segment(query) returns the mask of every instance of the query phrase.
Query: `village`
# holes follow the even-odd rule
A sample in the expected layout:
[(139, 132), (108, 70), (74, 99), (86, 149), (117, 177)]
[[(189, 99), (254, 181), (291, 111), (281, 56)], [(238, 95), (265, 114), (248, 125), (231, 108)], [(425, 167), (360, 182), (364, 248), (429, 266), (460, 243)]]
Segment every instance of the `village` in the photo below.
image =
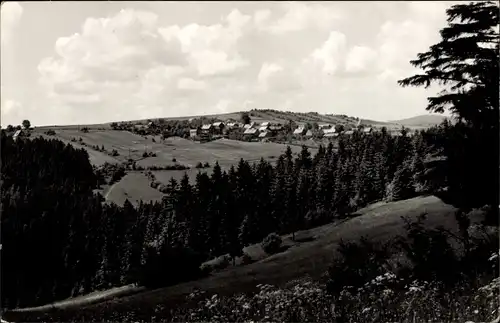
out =
[[(337, 124), (312, 122), (304, 123), (297, 123), (290, 121), (284, 124), (282, 123), (265, 121), (261, 122), (249, 121), (247, 123), (230, 119), (225, 121), (215, 120), (211, 123), (206, 120), (192, 118), (184, 121), (174, 121), (175, 125), (168, 124), (173, 121), (157, 120), (156, 122), (148, 120), (147, 124), (134, 124), (131, 129), (125, 125), (118, 125), (113, 129), (128, 130), (141, 135), (156, 134), (161, 134), (165, 138), (172, 136), (178, 136), (190, 139), (201, 143), (223, 138), (251, 142), (257, 142), (312, 141), (335, 141), (340, 135), (350, 136), (356, 133), (362, 133), (366, 135), (370, 135), (376, 132), (385, 131), (393, 136), (401, 136), (403, 128), (393, 128), (389, 129), (382, 127), (376, 127), (364, 124), (358, 119), (357, 123), (350, 124)], [(406, 134), (410, 136), (414, 134), (414, 129), (405, 129)]]

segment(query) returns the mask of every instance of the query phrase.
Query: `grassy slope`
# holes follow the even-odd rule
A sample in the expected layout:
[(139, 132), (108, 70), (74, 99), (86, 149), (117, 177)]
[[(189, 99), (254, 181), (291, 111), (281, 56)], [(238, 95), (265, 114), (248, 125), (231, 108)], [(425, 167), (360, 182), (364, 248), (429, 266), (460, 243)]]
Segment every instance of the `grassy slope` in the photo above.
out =
[[(166, 184), (172, 177), (179, 180), (186, 171), (193, 181), (198, 171), (195, 167), (198, 162), (209, 162), (212, 167), (218, 161), (223, 169), (228, 169), (242, 158), (251, 162), (257, 162), (261, 157), (273, 161), (286, 149), (286, 145), (271, 143), (246, 142), (223, 139), (202, 144), (185, 139), (174, 137), (161, 141), (159, 136), (154, 137), (156, 142), (152, 141), (153, 136), (144, 137), (125, 131), (111, 131), (92, 130), (87, 133), (80, 132), (76, 129), (56, 129), (56, 135), (52, 136), (40, 135), (46, 138), (59, 139), (78, 148), (83, 148), (87, 150), (91, 163), (101, 165), (105, 162), (116, 163), (126, 161), (129, 157), (136, 160), (138, 165), (145, 167), (156, 165), (161, 166), (174, 164), (173, 160), (181, 164), (192, 167), (188, 170), (155, 171), (158, 181)], [(127, 198), (132, 202), (140, 200), (146, 201), (161, 200), (163, 194), (150, 187), (150, 183), (144, 175), (139, 172), (131, 172), (120, 181), (107, 189), (104, 195), (107, 201), (122, 205)], [(103, 152), (97, 151), (87, 146), (83, 146), (77, 142), (71, 142), (71, 138), (80, 138), (88, 145), (104, 146), (107, 151), (117, 150), (120, 156), (112, 157)], [(145, 149), (156, 153), (156, 157), (141, 158)], [(302, 147), (296, 146), (291, 146), (293, 152), (298, 153)], [(210, 175), (212, 168), (202, 169)], [(36, 128), (35, 133), (40, 134), (41, 130)], [(315, 149), (310, 149), (311, 153), (315, 154)]]
[(99, 311), (140, 309), (145, 311), (159, 303), (168, 306), (174, 306), (182, 304), (186, 295), (198, 288), (209, 293), (215, 293), (226, 295), (238, 292), (255, 290), (255, 286), (260, 283), (268, 283), (276, 285), (282, 285), (294, 279), (308, 275), (319, 279), (331, 263), (337, 246), (341, 240), (352, 241), (364, 236), (377, 240), (385, 240), (404, 233), (402, 215), (415, 219), (422, 213), (427, 213), (428, 217), (426, 222), (428, 227), (434, 227), (441, 225), (453, 231), (458, 230), (453, 216), (456, 209), (433, 196), (428, 196), (390, 203), (379, 202), (357, 212), (356, 217), (337, 224), (330, 224), (299, 233), (302, 238), (313, 237), (313, 241), (301, 243), (292, 243), (289, 236), (284, 237), (285, 244), (291, 246), (287, 251), (268, 257), (258, 245), (247, 247), (246, 251), (258, 262), (240, 267), (231, 267), (206, 278), (173, 286), (106, 301), (99, 304), (85, 306), (84, 304), (75, 303), (65, 309), (89, 312)]

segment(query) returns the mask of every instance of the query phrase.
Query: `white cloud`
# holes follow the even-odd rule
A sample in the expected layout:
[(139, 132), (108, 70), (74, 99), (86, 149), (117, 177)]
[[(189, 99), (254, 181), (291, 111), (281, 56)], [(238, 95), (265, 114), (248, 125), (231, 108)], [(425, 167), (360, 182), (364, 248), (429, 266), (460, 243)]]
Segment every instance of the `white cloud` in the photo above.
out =
[(0, 119), (2, 127), (4, 127), (10, 124), (13, 125), (17, 125), (21, 124), (22, 120), (26, 119), (30, 119), (29, 114), (29, 110), (28, 112), (26, 108), (21, 102), (14, 100), (9, 99), (2, 101), (1, 108), (1, 115)]
[(243, 15), (240, 11), (235, 9), (230, 12), (223, 20), (223, 24), (218, 24), (206, 26), (197, 24), (190, 24), (182, 28), (177, 25), (159, 29), (160, 34), (167, 40), (176, 39), (181, 43), (183, 53), (187, 54), (190, 62), (197, 70), (200, 76), (212, 76), (220, 74), (227, 74), (233, 72), (238, 69), (249, 65), (248, 61), (244, 59), (235, 51), (235, 47), (238, 41), (243, 34), (245, 26), (251, 21), (252, 17), (248, 15)]
[(309, 28), (329, 29), (338, 20), (342, 17), (340, 10), (325, 6), (323, 4), (299, 2), (294, 1), (292, 2), (283, 2), (286, 12), (279, 20), (271, 22), (264, 28), (272, 33), (279, 34), (303, 30)]
[(346, 47), (346, 37), (343, 33), (336, 31), (332, 31), (329, 35), (328, 39), (318, 48), (313, 51), (310, 56), (313, 60), (319, 63), (322, 67), (323, 72), (331, 74), (336, 72), (337, 70), (343, 63)]
[(0, 19), (1, 39), (1, 44), (6, 44), (10, 41), (13, 36), (14, 29), (18, 24), (22, 16), (23, 12), (23, 7), (17, 2), (7, 1), (3, 1), (0, 6), (1, 15)]
[(206, 84), (204, 81), (200, 81), (189, 78), (183, 78), (178, 81), (178, 88), (184, 90), (202, 90), (206, 88)]
[(369, 47), (363, 46), (356, 46), (351, 48), (347, 55), (345, 65), (346, 71), (354, 73), (366, 71), (367, 70), (373, 68), (373, 65), (377, 58), (377, 52)]
[[(38, 69), (41, 83), (50, 100), (49, 108), (71, 120), (101, 122), (112, 120), (201, 114), (243, 110), (251, 102), (250, 108), (279, 108), (336, 113), (358, 113), (365, 117), (381, 118), (387, 106), (411, 100), (412, 109), (424, 112), (425, 99), (405, 98), (413, 89), (399, 89), (396, 80), (409, 75), (413, 70), (409, 62), (435, 41), (444, 22), (440, 7), (423, 3), (405, 3), (396, 5), (364, 4), (362, 21), (359, 21), (360, 6), (327, 2), (321, 3), (290, 2), (278, 3), (219, 4), (206, 11), (194, 9), (190, 4), (178, 3), (175, 14), (160, 10), (150, 12), (126, 9), (104, 18), (88, 18), (77, 33), (67, 33), (65, 37), (55, 38), (54, 54), (39, 61)], [(24, 97), (17, 92), (7, 97)], [(370, 14), (377, 10), (383, 11), (380, 15)], [(389, 100), (396, 92), (400, 97)]]
[(238, 69), (249, 65), (249, 62), (238, 55), (236, 55), (232, 58), (224, 51), (205, 50), (192, 53), (189, 60), (196, 67), (198, 72), (200, 76), (212, 76), (222, 74), (227, 74), (233, 72)]

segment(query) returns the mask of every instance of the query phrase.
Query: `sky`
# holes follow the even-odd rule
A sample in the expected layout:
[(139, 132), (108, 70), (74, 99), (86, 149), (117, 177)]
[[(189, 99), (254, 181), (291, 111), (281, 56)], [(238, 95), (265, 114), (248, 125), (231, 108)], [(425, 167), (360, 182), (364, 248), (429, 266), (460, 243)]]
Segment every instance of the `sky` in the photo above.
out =
[(19, 2), (5, 1), (1, 7), (1, 125), (20, 124), (26, 118), (34, 125), (77, 124), (222, 113), (256, 109), (274, 109), (287, 111), (341, 114), (381, 121), (402, 119), (426, 113), (427, 98), (440, 89), (404, 88), (397, 85), (397, 80), (419, 73), (408, 62), (440, 39), (439, 30), (447, 24), (445, 11), (454, 2), (364, 1), (338, 2), (124, 2)]

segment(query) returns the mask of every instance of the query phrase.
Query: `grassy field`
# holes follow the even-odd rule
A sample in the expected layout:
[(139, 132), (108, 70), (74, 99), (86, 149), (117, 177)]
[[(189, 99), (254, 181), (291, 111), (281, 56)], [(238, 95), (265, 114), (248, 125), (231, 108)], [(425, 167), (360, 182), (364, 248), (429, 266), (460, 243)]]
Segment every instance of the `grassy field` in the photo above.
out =
[(150, 182), (146, 175), (140, 172), (131, 172), (126, 175), (118, 182), (106, 189), (104, 195), (106, 201), (115, 203), (118, 205), (123, 205), (126, 199), (127, 199), (135, 205), (141, 200), (146, 203), (152, 201), (161, 201), (164, 194), (150, 186)]
[(97, 304), (85, 306), (76, 303), (72, 306), (66, 307), (65, 311), (84, 311), (90, 313), (104, 311), (149, 311), (158, 304), (169, 307), (181, 305), (187, 295), (197, 289), (205, 291), (209, 294), (230, 295), (234, 293), (256, 291), (256, 285), (270, 283), (277, 286), (284, 285), (291, 280), (307, 276), (320, 280), (323, 274), (331, 264), (337, 247), (341, 240), (352, 241), (364, 236), (372, 240), (380, 241), (389, 239), (401, 234), (405, 234), (404, 223), (400, 216), (406, 216), (414, 220), (423, 213), (427, 213), (426, 227), (436, 227), (440, 225), (452, 231), (458, 231), (454, 216), (456, 209), (433, 196), (428, 196), (390, 203), (381, 202), (370, 206), (355, 213), (355, 217), (335, 224), (331, 224), (297, 233), (298, 240), (305, 242), (297, 242), (291, 241), (290, 236), (283, 236), (284, 244), (289, 248), (281, 253), (269, 256), (257, 245), (246, 247), (245, 251), (257, 262), (243, 266), (230, 267), (206, 278), (169, 287), (155, 290), (142, 292), (129, 296), (113, 299)]
[[(258, 162), (261, 157), (273, 163), (286, 148), (284, 144), (237, 141), (226, 139), (222, 139), (202, 144), (185, 139), (174, 137), (162, 141), (158, 136), (154, 138), (156, 142), (152, 141), (152, 136), (143, 137), (126, 131), (109, 131), (92, 130), (87, 133), (80, 132), (76, 129), (56, 129), (56, 135), (52, 136), (44, 135), (39, 129), (34, 133), (48, 139), (59, 139), (76, 147), (85, 149), (89, 154), (90, 162), (95, 165), (101, 165), (105, 163), (117, 163), (124, 162), (130, 158), (137, 160), (137, 165), (144, 167), (173, 165), (175, 163), (191, 167), (187, 170), (165, 170), (153, 172), (159, 182), (166, 184), (173, 177), (179, 181), (186, 171), (193, 182), (199, 170), (210, 174), (216, 161), (227, 171), (231, 165), (236, 165), (241, 158), (251, 162)], [(102, 191), (107, 201), (122, 205), (126, 199), (135, 202), (141, 199), (145, 201), (161, 200), (163, 194), (150, 187), (150, 182), (142, 172), (129, 172), (123, 179)], [(117, 150), (120, 155), (113, 157), (104, 152), (98, 151), (89, 146), (104, 146), (106, 151)], [(198, 162), (211, 164), (209, 168), (200, 169), (194, 168)], [(156, 153), (156, 157), (141, 157), (144, 150)], [(293, 145), (291, 149), (296, 154), (300, 153), (301, 147)], [(72, 138), (77, 138), (77, 142), (71, 142)], [(311, 153), (315, 153), (317, 149), (310, 149)], [(78, 139), (83, 138), (81, 143)]]

